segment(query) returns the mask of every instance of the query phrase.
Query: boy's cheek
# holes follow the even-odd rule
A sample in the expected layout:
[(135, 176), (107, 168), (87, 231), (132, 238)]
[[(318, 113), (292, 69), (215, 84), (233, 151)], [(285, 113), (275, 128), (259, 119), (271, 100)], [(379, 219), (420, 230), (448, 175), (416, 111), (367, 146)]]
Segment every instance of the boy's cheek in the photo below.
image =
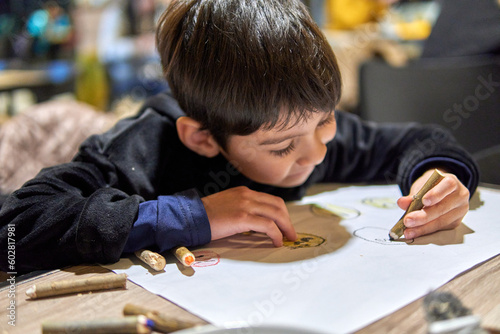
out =
[(267, 184), (274, 184), (281, 181), (283, 179), (283, 175), (280, 170), (276, 170), (273, 166), (268, 166), (265, 162), (257, 166), (247, 166), (240, 169), (243, 174), (252, 180), (256, 182)]
[(244, 161), (248, 163), (252, 163), (258, 159), (258, 152), (256, 148), (252, 146), (246, 145), (245, 143), (241, 143), (237, 148), (238, 152), (238, 156)]

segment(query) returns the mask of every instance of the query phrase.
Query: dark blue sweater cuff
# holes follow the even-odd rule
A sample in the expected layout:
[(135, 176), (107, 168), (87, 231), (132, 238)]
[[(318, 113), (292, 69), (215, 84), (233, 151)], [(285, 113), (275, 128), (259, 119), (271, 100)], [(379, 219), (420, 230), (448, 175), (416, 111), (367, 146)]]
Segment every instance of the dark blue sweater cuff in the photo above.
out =
[(464, 186), (468, 188), (472, 196), (475, 190), (475, 186), (473, 183), (473, 171), (466, 165), (460, 161), (451, 158), (445, 157), (432, 157), (424, 160), (415, 166), (411, 172), (408, 180), (409, 184), (407, 186), (409, 190), (412, 184), (426, 171), (433, 168), (444, 168), (450, 173), (454, 174), (461, 181)]
[(170, 196), (159, 196), (157, 200), (147, 201), (139, 204), (139, 211), (138, 218), (131, 229), (128, 240), (124, 248), (124, 252), (133, 252), (137, 250), (154, 246), (161, 252), (177, 246), (196, 246), (208, 243), (211, 239), (211, 232), (209, 223), (203, 203), (195, 190), (189, 190)]

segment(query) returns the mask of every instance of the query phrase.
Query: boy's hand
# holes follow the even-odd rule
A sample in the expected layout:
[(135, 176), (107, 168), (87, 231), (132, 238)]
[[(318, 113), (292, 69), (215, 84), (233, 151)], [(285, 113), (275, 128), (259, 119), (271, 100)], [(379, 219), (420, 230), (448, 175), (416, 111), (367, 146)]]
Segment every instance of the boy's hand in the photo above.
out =
[[(452, 229), (458, 227), (469, 208), (469, 191), (458, 179), (455, 175), (448, 173), (444, 173), (445, 178), (423, 196), (423, 209), (412, 212), (406, 215), (404, 222), (406, 229), (404, 233), (406, 239), (411, 239), (440, 230)], [(418, 192), (433, 172), (433, 170), (429, 170), (416, 180), (412, 186), (409, 195), (400, 198), (397, 203), (401, 209), (406, 210), (412, 200), (412, 196)]]
[(284, 202), (281, 198), (264, 193), (251, 190), (246, 187), (241, 186), (210, 195), (201, 199), (204, 205), (210, 224), (212, 236), (212, 240), (216, 240), (225, 237), (244, 232), (253, 231), (264, 233), (268, 235), (272, 240), (274, 245), (278, 247), (283, 245), (283, 236), (292, 241), (297, 239), (297, 235), (293, 226), (291, 223), (288, 211)]

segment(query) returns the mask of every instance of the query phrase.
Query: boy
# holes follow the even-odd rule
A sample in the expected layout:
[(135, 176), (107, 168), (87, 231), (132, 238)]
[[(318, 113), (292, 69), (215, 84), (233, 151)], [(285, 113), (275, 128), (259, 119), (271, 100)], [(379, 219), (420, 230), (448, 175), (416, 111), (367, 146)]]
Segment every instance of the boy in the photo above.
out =
[(174, 0), (158, 23), (157, 42), (164, 72), (172, 91), (148, 100), (138, 116), (119, 122), (110, 132), (87, 139), (72, 162), (46, 169), (10, 196), (0, 212), (1, 232), (2, 270), (7, 268), (7, 227), (15, 226), (16, 250), (16, 270), (25, 271), (88, 262), (116, 262), (122, 254), (146, 247), (164, 251), (178, 245), (195, 246), (234, 234), (251, 230), (267, 234), (275, 246), (280, 246), (284, 237), (293, 240), (297, 237), (283, 200), (296, 200), (304, 195), (306, 188), (316, 182), (364, 182), (397, 181), (406, 195), (397, 202), (404, 210), (435, 166), (448, 172), (445, 179), (424, 197), (426, 208), (408, 215), (406, 237), (411, 238), (458, 225), (468, 209), (469, 191), (474, 192), (478, 182), (478, 172), (475, 164), (447, 133), (431, 126), (405, 125), (379, 125), (362, 122), (353, 115), (333, 111), (340, 95), (341, 83), (335, 58), (329, 45), (300, 0)]

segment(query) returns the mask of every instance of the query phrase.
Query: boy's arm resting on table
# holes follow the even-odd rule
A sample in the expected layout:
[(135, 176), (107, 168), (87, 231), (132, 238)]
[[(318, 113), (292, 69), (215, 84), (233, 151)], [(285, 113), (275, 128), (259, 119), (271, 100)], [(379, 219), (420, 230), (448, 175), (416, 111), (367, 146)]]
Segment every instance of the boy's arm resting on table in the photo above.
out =
[[(147, 112), (135, 119), (124, 121), (113, 130), (103, 135), (91, 137), (82, 145), (80, 152), (73, 162), (44, 169), (38, 175), (12, 194), (3, 205), (0, 214), (0, 269), (8, 270), (7, 253), (9, 225), (14, 226), (16, 261), (15, 269), (20, 273), (40, 269), (51, 269), (79, 263), (108, 263), (118, 261), (129, 239), (129, 234), (139, 214), (139, 206), (146, 198), (157, 198), (158, 168), (164, 165), (164, 160), (145, 164), (137, 160), (145, 158), (139, 153), (147, 151), (150, 159), (163, 159), (164, 151), (154, 145), (162, 145), (170, 139), (163, 135), (165, 126), (170, 126), (171, 122), (163, 117), (151, 112)], [(174, 199), (168, 200), (159, 198), (167, 206), (178, 207)], [(189, 229), (193, 224), (185, 223), (187, 235), (193, 235)], [(207, 239), (205, 230), (199, 241)], [(152, 156), (152, 152), (157, 152), (159, 157)], [(117, 150), (112, 146), (121, 146)], [(173, 226), (179, 222), (172, 221)], [(182, 194), (174, 196), (186, 196)]]
[(175, 194), (174, 196), (159, 196), (157, 200), (146, 201), (139, 204), (139, 208), (138, 217), (133, 226), (123, 252), (132, 252), (153, 246), (157, 247), (160, 252), (167, 250), (175, 246), (195, 246), (205, 244), (209, 242), (211, 237), (211, 231), (206, 212), (202, 202), (196, 190), (192, 189)]
[(321, 182), (382, 182), (391, 183), (396, 182), (404, 195), (409, 194), (413, 183), (428, 170), (435, 168), (445, 168), (447, 172), (455, 175), (469, 190), (473, 194), (479, 182), (479, 172), (476, 164), (468, 152), (459, 145), (447, 130), (434, 125), (423, 125), (415, 123), (381, 123), (365, 122), (354, 115), (341, 112), (337, 112), (337, 133), (335, 139), (331, 142), (325, 161), (327, 161)]
[(137, 214), (137, 206), (142, 199), (138, 196), (129, 196), (122, 191), (108, 187), (100, 172), (93, 165), (76, 162), (53, 167), (44, 170), (34, 179), (26, 183), (23, 187), (12, 194), (2, 207), (0, 218), (2, 222), (0, 229), (1, 254), (0, 259), (1, 269), (5, 270), (7, 257), (4, 253), (7, 249), (7, 236), (8, 226), (14, 226), (15, 254), (15, 271), (24, 272), (39, 269), (49, 269), (85, 262), (105, 262), (116, 261), (120, 255), (130, 229)]
[[(30, 181), (11, 196), (2, 209), (1, 219), (6, 224), (0, 227), (0, 269), (9, 271), (6, 255), (9, 226), (15, 226), (15, 267), (17, 272), (26, 272), (39, 269), (59, 268), (69, 265), (83, 263), (110, 263), (118, 261), (123, 252), (129, 252), (148, 247), (159, 247), (161, 251), (180, 245), (190, 246), (208, 243), (210, 239), (210, 229), (204, 208), (196, 191), (187, 191), (171, 196), (160, 196), (157, 200), (145, 201), (138, 195), (129, 196), (121, 190), (104, 186), (97, 188), (89, 194), (84, 193), (102, 183), (96, 176), (100, 173), (89, 166), (70, 163), (70, 165), (57, 166), (42, 172), (40, 176)], [(53, 169), (61, 169), (61, 174), (56, 177)], [(61, 180), (66, 178), (71, 181), (66, 183)], [(44, 177), (44, 172), (51, 175)]]

